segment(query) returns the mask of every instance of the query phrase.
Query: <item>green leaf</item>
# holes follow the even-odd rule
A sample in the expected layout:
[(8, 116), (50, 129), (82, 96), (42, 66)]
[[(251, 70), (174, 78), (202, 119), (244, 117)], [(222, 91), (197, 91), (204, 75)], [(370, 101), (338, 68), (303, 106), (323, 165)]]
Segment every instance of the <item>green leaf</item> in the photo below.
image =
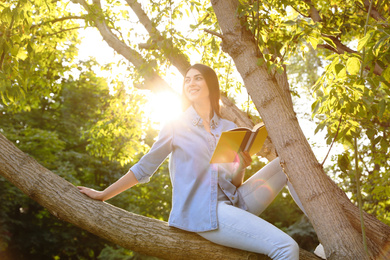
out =
[(378, 143), (383, 139), (381, 138), (383, 137), (379, 136), (375, 138), (373, 142), (373, 145), (376, 145)]
[(277, 73), (282, 74), (284, 73), (284, 69), (282, 65), (281, 67), (280, 65), (276, 67), (276, 69)]
[(17, 59), (25, 60), (28, 56), (25, 50), (21, 48), (20, 48), (17, 55), (16, 56)]
[(338, 164), (340, 168), (341, 171), (345, 172), (350, 169), (350, 162), (348, 156), (346, 154), (342, 154), (344, 155), (338, 157)]
[(386, 101), (387, 100), (383, 99), (379, 102), (379, 111), (378, 116), (381, 120), (382, 119), (384, 111), (386, 110)]
[(342, 77), (345, 76), (345, 66), (341, 64), (336, 64), (334, 70), (335, 68), (335, 73), (338, 77)]
[(367, 44), (371, 39), (373, 35), (373, 32), (369, 32), (371, 33), (367, 33), (366, 36), (365, 36), (359, 40), (358, 44), (357, 51), (361, 51)]
[(373, 52), (375, 56), (378, 56), (382, 47), (386, 42), (386, 41), (390, 36), (386, 35), (380, 39), (375, 45), (373, 48)]
[(337, 50), (337, 46), (336, 45), (330, 38), (326, 37), (322, 37), (323, 40), (335, 49)]
[(384, 77), (387, 82), (390, 82), (390, 66), (386, 66), (388, 67), (382, 72), (382, 76)]
[(315, 134), (321, 130), (323, 130), (326, 125), (326, 123), (327, 122), (323, 121), (319, 123), (314, 132)]
[(332, 54), (328, 56), (325, 57), (325, 60), (329, 60), (339, 56), (339, 54), (335, 53), (333, 54)]
[(262, 66), (264, 63), (265, 62), (264, 58), (258, 58), (257, 60), (257, 64), (258, 66)]
[(311, 88), (313, 92), (316, 92), (322, 85), (325, 79), (325, 77), (319, 77), (318, 79), (312, 87), (313, 88)]
[(308, 36), (308, 40), (311, 44), (314, 49), (316, 49), (318, 44), (319, 44), (320, 40), (317, 38), (310, 36)]
[(366, 133), (369, 138), (371, 139), (375, 136), (376, 132), (375, 129), (370, 128), (368, 129), (367, 129)]
[(357, 75), (359, 73), (360, 69), (360, 60), (358, 58), (354, 57), (350, 57), (347, 61), (346, 66), (347, 64), (347, 71), (352, 75)]
[(319, 100), (316, 100), (312, 105), (311, 107), (313, 115), (314, 117), (314, 113), (315, 115), (318, 110), (320, 105), (320, 104)]

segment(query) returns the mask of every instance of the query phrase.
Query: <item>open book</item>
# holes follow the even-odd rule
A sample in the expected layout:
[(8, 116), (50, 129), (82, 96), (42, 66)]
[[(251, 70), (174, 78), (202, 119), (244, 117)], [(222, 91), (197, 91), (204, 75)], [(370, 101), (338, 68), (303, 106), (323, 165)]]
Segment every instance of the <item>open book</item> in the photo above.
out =
[(222, 133), (212, 157), (209, 163), (227, 163), (234, 162), (237, 154), (241, 151), (248, 151), (251, 156), (259, 152), (261, 149), (266, 139), (268, 134), (266, 129), (263, 123), (260, 123), (253, 128), (253, 130), (247, 128), (241, 127), (230, 130)]

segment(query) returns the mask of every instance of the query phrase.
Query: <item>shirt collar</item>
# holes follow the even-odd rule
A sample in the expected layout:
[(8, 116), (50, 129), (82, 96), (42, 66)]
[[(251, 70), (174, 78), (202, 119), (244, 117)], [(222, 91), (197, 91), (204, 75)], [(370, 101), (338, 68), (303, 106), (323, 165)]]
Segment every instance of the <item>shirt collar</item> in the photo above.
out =
[[(190, 106), (186, 111), (186, 114), (191, 121), (192, 125), (195, 126), (203, 126), (203, 122), (202, 118), (198, 115), (196, 111), (193, 107), (194, 106)], [(212, 129), (217, 128), (220, 122), (220, 119), (216, 113), (214, 111), (214, 114), (211, 120), (210, 121), (210, 126)]]

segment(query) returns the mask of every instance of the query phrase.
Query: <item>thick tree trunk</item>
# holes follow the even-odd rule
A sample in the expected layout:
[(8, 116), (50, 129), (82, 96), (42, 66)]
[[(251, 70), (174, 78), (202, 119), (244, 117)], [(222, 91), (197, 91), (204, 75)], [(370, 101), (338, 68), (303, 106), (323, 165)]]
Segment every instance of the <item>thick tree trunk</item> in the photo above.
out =
[[(267, 127), (271, 139), (278, 153), (285, 171), (296, 190), (321, 241), (325, 247), (325, 251), (329, 259), (369, 259), (363, 248), (359, 216), (357, 209), (331, 179), (327, 177), (314, 155), (299, 125), (294, 112), (284, 94), (284, 86), (280, 86), (278, 80), (267, 72), (267, 67), (258, 67), (257, 62), (259, 51), (254, 41), (253, 35), (242, 26), (236, 14), (238, 4), (238, 0), (211, 0), (212, 4), (223, 33), (223, 49), (232, 57), (250, 95)], [(369, 249), (374, 258), (381, 259), (390, 259), (389, 253), (390, 237), (390, 228), (370, 215), (364, 214), (367, 231)]]
[[(6, 178), (17, 187), (30, 197), (49, 210), (53, 215), (62, 220), (66, 221), (119, 245), (137, 252), (166, 259), (270, 259), (266, 256), (225, 247), (214, 244), (193, 233), (170, 227), (165, 222), (145, 217), (128, 212), (107, 203), (93, 200), (80, 193), (77, 188), (70, 183), (46, 169), (16, 147), (0, 133), (0, 174)], [(307, 251), (301, 250), (300, 255), (302, 260), (319, 259)]]

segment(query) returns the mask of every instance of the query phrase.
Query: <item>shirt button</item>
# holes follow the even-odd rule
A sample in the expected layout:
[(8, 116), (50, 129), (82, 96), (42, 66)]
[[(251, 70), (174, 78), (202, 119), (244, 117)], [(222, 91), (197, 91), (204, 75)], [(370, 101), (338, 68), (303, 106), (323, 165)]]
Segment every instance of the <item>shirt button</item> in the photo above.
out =
[(236, 198), (233, 196), (230, 198), (233, 200)]

